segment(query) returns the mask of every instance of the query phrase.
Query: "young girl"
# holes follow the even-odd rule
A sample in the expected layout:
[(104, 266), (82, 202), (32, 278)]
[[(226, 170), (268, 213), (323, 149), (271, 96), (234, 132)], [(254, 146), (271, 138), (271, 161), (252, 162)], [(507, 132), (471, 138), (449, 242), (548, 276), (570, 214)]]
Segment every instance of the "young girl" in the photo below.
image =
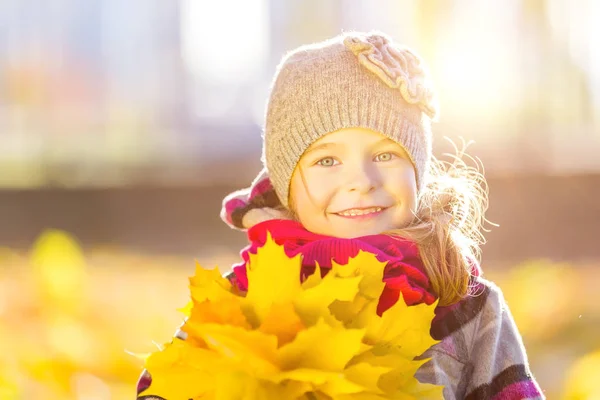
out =
[[(286, 55), (279, 66), (272, 87), (266, 113), (263, 160), (265, 167), (249, 188), (233, 193), (224, 199), (221, 217), (233, 228), (247, 231), (250, 244), (242, 253), (243, 262), (233, 268), (229, 278), (242, 289), (248, 288), (245, 268), (248, 256), (265, 243), (267, 231), (290, 255), (303, 254), (302, 279), (314, 272), (316, 263), (327, 269), (333, 261), (344, 263), (361, 250), (372, 252), (386, 264), (384, 280), (386, 284), (379, 303), (378, 313), (383, 313), (398, 300), (400, 293), (409, 305), (439, 301), (431, 331), (432, 337), (441, 341), (422, 355), (431, 359), (415, 375), (421, 382), (443, 385), (445, 399), (540, 399), (545, 398), (530, 371), (521, 338), (499, 288), (482, 278), (477, 261), (487, 199), (483, 178), (474, 168), (468, 167), (457, 157), (453, 164), (443, 164), (432, 156), (430, 123), (436, 118), (437, 108), (432, 87), (421, 59), (412, 51), (394, 43), (384, 34), (350, 32), (320, 43), (300, 47)], [(151, 377), (144, 372), (138, 385), (140, 392), (151, 383)]]

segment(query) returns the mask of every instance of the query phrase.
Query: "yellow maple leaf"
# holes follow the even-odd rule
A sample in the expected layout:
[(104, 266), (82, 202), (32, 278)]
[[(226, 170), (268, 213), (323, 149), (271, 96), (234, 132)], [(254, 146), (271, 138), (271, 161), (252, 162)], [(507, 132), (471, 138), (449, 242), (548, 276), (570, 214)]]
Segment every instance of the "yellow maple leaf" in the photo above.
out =
[(214, 324), (189, 324), (186, 331), (192, 336), (200, 338), (206, 343), (207, 347), (220, 356), (229, 363), (237, 365), (237, 369), (243, 370), (252, 375), (266, 375), (275, 373), (279, 370), (276, 353), (277, 349), (277, 338), (273, 335), (266, 335), (259, 331), (251, 330), (246, 330), (239, 327)]
[(249, 288), (246, 298), (214, 271), (197, 268), (196, 275), (189, 281), (193, 300), (189, 306), (189, 317), (182, 329), (188, 334), (184, 342), (179, 339), (146, 359), (146, 367), (153, 378), (152, 386), (143, 394), (155, 394), (170, 400), (188, 399), (251, 400), (287, 399), (306, 400), (364, 400), (441, 398), (441, 387), (419, 383), (413, 375), (428, 360), (414, 360), (435, 342), (429, 333), (435, 305), (406, 306), (402, 298), (381, 317), (376, 314), (378, 300), (384, 286), (382, 281), (385, 264), (378, 261), (374, 255), (361, 252), (344, 265), (333, 264), (330, 272), (323, 278), (319, 268), (301, 284), (300, 279), (301, 257), (288, 258), (282, 246), (277, 246), (269, 235), (264, 246), (251, 256), (248, 271)]
[(351, 380), (363, 386), (373, 393), (384, 393), (379, 385), (381, 377), (393, 369), (390, 367), (380, 366), (363, 362), (352, 365), (345, 370), (345, 375)]
[(193, 306), (194, 302), (192, 301), (188, 301), (188, 303), (183, 307), (176, 310), (182, 313), (187, 317), (189, 317), (191, 313)]
[(296, 297), (294, 301), (294, 305), (298, 314), (307, 325), (313, 325), (320, 319), (326, 319), (330, 325), (340, 325), (338, 321), (333, 317), (328, 307), (336, 301), (352, 301), (358, 292), (360, 283), (363, 278), (362, 276), (341, 277), (331, 272), (322, 279), (318, 268), (302, 286), (302, 290)]
[(200, 303), (206, 300), (216, 301), (225, 298), (230, 298), (234, 295), (232, 285), (226, 278), (222, 277), (218, 269), (219, 268), (206, 269), (197, 263), (196, 268), (195, 275), (189, 278), (191, 296), (193, 300)]
[(302, 321), (298, 316), (293, 305), (289, 303), (282, 304), (278, 303), (272, 306), (269, 313), (266, 315), (258, 329), (260, 331), (266, 334), (276, 335), (278, 342), (278, 346), (280, 347), (292, 341), (296, 337), (297, 333), (306, 328)]
[(374, 254), (360, 250), (356, 256), (350, 259), (347, 264), (343, 265), (332, 262), (332, 272), (339, 276), (355, 276), (360, 275), (362, 278), (359, 287), (359, 293), (363, 296), (370, 300), (379, 299), (385, 285), (383, 281), (383, 275), (386, 264), (378, 261)]
[(336, 318), (341, 321), (349, 328), (365, 328), (374, 315), (375, 317), (378, 300), (384, 288), (383, 276), (385, 263), (379, 262), (375, 255), (360, 250), (357, 256), (350, 259), (346, 265), (340, 265), (334, 262), (332, 264), (332, 274), (343, 277), (360, 276), (361, 278), (358, 288), (358, 294), (352, 299), (348, 301), (337, 300), (329, 307), (331, 311)]
[(295, 340), (279, 349), (281, 364), (282, 369), (287, 370), (299, 368), (307, 368), (318, 369), (326, 371), (341, 371), (354, 355), (359, 352), (364, 331), (355, 329), (339, 329), (333, 328), (320, 320), (316, 325), (298, 333)]
[(189, 278), (189, 282), (191, 286), (198, 287), (206, 287), (215, 284), (227, 291), (229, 291), (231, 287), (230, 281), (222, 276), (218, 268), (205, 268), (200, 265), (200, 263), (196, 262), (196, 266), (195, 275)]
[(367, 342), (388, 343), (394, 346), (407, 358), (413, 358), (420, 355), (432, 346), (438, 342), (429, 335), (422, 334), (429, 330), (434, 316), (434, 310), (437, 302), (432, 305), (422, 304), (411, 306), (407, 306), (401, 294), (399, 300), (380, 317), (373, 313), (365, 314), (371, 318), (366, 318), (365, 325), (367, 329), (366, 338)]
[(359, 294), (351, 301), (336, 301), (331, 304), (329, 308), (333, 315), (348, 328), (362, 328), (366, 326), (366, 323), (371, 316), (364, 316), (365, 313), (369, 313), (372, 309), (376, 311), (377, 305), (375, 302), (364, 297)]
[(212, 302), (208, 300), (200, 302), (193, 301), (188, 320), (183, 329), (191, 324), (208, 323), (216, 323), (226, 325), (238, 326), (246, 328), (250, 328), (242, 309), (242, 299), (238, 297), (231, 297), (229, 298), (224, 298), (217, 302)]
[(198, 398), (212, 389), (210, 385), (205, 384), (211, 381), (208, 379), (209, 375), (195, 360), (200, 359), (206, 360), (207, 363), (220, 361), (215, 355), (203, 349), (199, 349), (180, 339), (174, 339), (172, 343), (166, 344), (161, 351), (150, 354), (146, 359), (145, 368), (151, 372), (152, 380), (151, 387), (140, 393), (141, 396), (149, 394), (171, 400), (188, 400), (192, 398)]
[(290, 258), (286, 256), (283, 246), (278, 246), (268, 233), (265, 245), (257, 250), (257, 254), (250, 254), (247, 270), (248, 281), (250, 282), (246, 296), (247, 305), (253, 314), (258, 318), (253, 325), (258, 326), (273, 304), (291, 302), (301, 290), (300, 276), (301, 264), (301, 255)]

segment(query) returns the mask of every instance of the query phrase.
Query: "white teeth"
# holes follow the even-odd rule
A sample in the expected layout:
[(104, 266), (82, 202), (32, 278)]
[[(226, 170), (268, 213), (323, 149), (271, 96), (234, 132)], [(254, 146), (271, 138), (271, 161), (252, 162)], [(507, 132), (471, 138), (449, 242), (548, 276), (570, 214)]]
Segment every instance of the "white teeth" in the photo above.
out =
[(347, 210), (337, 214), (344, 216), (353, 216), (364, 215), (381, 211), (383, 209), (380, 207), (371, 207), (373, 208), (363, 209), (355, 209)]

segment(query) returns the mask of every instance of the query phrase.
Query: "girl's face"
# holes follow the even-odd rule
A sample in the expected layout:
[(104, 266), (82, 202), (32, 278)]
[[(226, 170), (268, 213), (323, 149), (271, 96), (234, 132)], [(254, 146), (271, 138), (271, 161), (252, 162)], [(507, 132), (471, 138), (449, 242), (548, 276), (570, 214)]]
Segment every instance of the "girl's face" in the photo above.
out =
[(412, 163), (402, 146), (374, 131), (364, 128), (345, 128), (326, 135), (311, 145), (302, 156), (292, 176), (290, 187), (290, 205), (305, 228), (312, 232), (342, 238), (350, 238), (375, 234), (404, 227), (412, 221), (417, 208), (417, 193), (415, 172)]

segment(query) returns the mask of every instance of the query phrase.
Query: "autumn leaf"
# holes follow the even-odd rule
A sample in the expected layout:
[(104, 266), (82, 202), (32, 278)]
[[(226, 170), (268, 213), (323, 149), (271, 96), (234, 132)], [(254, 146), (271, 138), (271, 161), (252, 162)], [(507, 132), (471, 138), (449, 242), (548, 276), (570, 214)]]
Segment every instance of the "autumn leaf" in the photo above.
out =
[(276, 244), (269, 234), (264, 246), (257, 250), (257, 254), (250, 254), (247, 273), (249, 284), (246, 297), (247, 305), (258, 318), (257, 324), (267, 315), (271, 306), (275, 303), (291, 302), (301, 290), (300, 276), (301, 262), (301, 256), (298, 255), (291, 259), (286, 255), (283, 247)]
[(188, 334), (184, 342), (178, 339), (147, 358), (146, 367), (154, 379), (146, 394), (159, 395), (169, 400), (185, 399), (254, 400), (285, 399), (310, 400), (318, 399), (355, 400), (442, 398), (442, 386), (422, 385), (413, 375), (428, 360), (414, 360), (436, 342), (429, 334), (435, 305), (406, 306), (402, 298), (381, 316), (377, 316), (377, 304), (384, 285), (382, 281), (385, 264), (378, 261), (374, 255), (362, 252), (343, 265), (333, 263), (331, 270), (323, 278), (319, 267), (301, 284), (300, 279), (301, 260), (299, 256), (291, 258), (268, 236), (266, 244), (250, 257), (248, 268), (248, 290), (246, 298), (213, 270), (198, 269), (190, 280), (191, 298), (188, 319), (182, 329)]
[(242, 299), (237, 297), (225, 298), (218, 302), (205, 301), (199, 302), (193, 302), (189, 315), (192, 324), (205, 323), (216, 323), (226, 325), (238, 326), (246, 328), (250, 328), (242, 309)]
[(332, 262), (332, 267), (333, 273), (339, 276), (345, 276), (358, 275), (362, 276), (361, 282), (359, 286), (359, 290), (360, 294), (368, 299), (373, 300), (379, 299), (385, 285), (383, 279), (385, 264), (378, 261), (375, 255), (361, 250), (356, 257), (350, 259), (346, 265), (342, 265)]
[(282, 347), (279, 352), (282, 368), (286, 370), (300, 368), (307, 368), (318, 369), (328, 371), (342, 371), (344, 367), (359, 350), (364, 331), (360, 330), (338, 329), (332, 328), (320, 320), (317, 324), (298, 333), (296, 339), (292, 342)]
[(434, 316), (434, 309), (437, 302), (432, 305), (421, 304), (409, 307), (404, 302), (401, 295), (399, 300), (381, 316), (372, 313), (366, 314), (372, 318), (366, 318), (365, 325), (367, 329), (366, 338), (366, 342), (384, 343), (388, 343), (394, 346), (407, 358), (419, 356), (429, 348), (438, 342), (429, 335), (422, 334), (429, 329)]
[(206, 300), (216, 301), (234, 296), (231, 283), (226, 278), (222, 277), (218, 269), (216, 268), (210, 269), (206, 269), (197, 263), (196, 266), (196, 272), (193, 277), (189, 278), (191, 295), (192, 300), (200, 303)]
[(266, 334), (275, 335), (278, 340), (278, 346), (282, 346), (292, 341), (296, 337), (297, 333), (305, 329), (304, 324), (295, 311), (295, 307), (289, 303), (282, 304), (274, 304), (271, 308), (270, 312), (266, 315), (258, 329), (260, 331)]
[(314, 325), (319, 319), (324, 318), (329, 320), (332, 325), (334, 320), (328, 307), (336, 301), (352, 301), (358, 292), (360, 283), (363, 278), (362, 276), (355, 276), (344, 278), (337, 276), (333, 273), (328, 274), (324, 278), (320, 278), (320, 273), (317, 270), (309, 279), (314, 276), (319, 277), (308, 282), (308, 284), (302, 286), (303, 290), (299, 293), (294, 301), (294, 305), (298, 314), (307, 325)]
[(277, 338), (272, 335), (266, 335), (259, 331), (248, 330), (238, 327), (218, 325), (219, 324), (200, 324), (196, 325), (191, 325), (188, 329), (189, 334), (201, 338), (206, 344), (209, 349), (218, 354), (224, 359), (239, 364), (239, 368), (248, 371), (248, 373), (262, 375), (276, 372), (278, 369), (276, 353), (277, 349)]
[(209, 374), (204, 370), (203, 366), (193, 361), (201, 358), (209, 362), (217, 356), (205, 350), (197, 348), (182, 340), (176, 339), (171, 343), (165, 345), (163, 349), (148, 356), (145, 364), (147, 369), (151, 371), (152, 381), (151, 387), (139, 395), (145, 395), (148, 390), (155, 396), (159, 396), (171, 400), (187, 400), (198, 397), (212, 389), (209, 384), (204, 386), (203, 382), (209, 382)]

